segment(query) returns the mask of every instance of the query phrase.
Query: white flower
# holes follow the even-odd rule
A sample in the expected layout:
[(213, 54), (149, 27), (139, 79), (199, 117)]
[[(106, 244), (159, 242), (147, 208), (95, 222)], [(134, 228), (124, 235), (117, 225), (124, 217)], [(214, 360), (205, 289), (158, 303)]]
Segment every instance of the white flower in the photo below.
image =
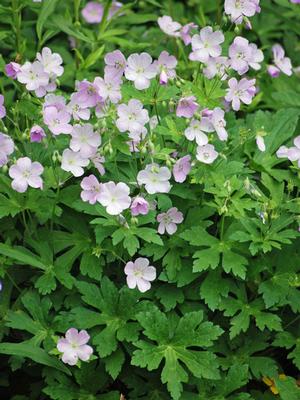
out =
[(106, 212), (111, 215), (118, 215), (124, 210), (129, 208), (131, 203), (131, 199), (129, 195), (130, 191), (129, 187), (125, 183), (121, 183), (115, 184), (114, 182), (110, 181), (111, 182), (103, 183), (101, 191), (98, 197), (98, 201), (106, 208)]
[(144, 184), (146, 190), (149, 194), (162, 193), (167, 193), (170, 191), (171, 187), (169, 180), (171, 178), (171, 174), (170, 170), (166, 167), (161, 167), (157, 164), (153, 163), (146, 166), (146, 168), (138, 173), (137, 180), (140, 185)]
[(63, 61), (61, 57), (58, 53), (52, 53), (51, 49), (48, 48), (48, 47), (44, 47), (46, 48), (43, 48), (41, 53), (37, 53), (37, 60), (43, 65), (44, 69), (44, 71), (52, 76), (54, 76), (58, 77), (62, 75), (64, 71), (64, 68), (60, 65), (64, 62)]
[(97, 151), (98, 146), (100, 146), (101, 142), (101, 138), (99, 133), (93, 131), (93, 126), (90, 124), (86, 124), (82, 125), (76, 124), (73, 128), (72, 134), (72, 138), (70, 142), (70, 147), (73, 151), (78, 152), (78, 150), (83, 158), (88, 158), (94, 155)]
[(41, 86), (47, 86), (49, 82), (49, 74), (44, 71), (44, 67), (38, 60), (33, 63), (27, 62), (21, 66), (20, 70), (17, 75), (17, 80), (21, 83), (26, 84), (26, 89), (32, 91), (37, 89)]
[(116, 122), (116, 125), (120, 132), (124, 132), (128, 131), (133, 134), (137, 134), (146, 133), (147, 131), (144, 125), (149, 121), (149, 117), (147, 109), (143, 109), (143, 105), (140, 101), (135, 99), (131, 99), (128, 104), (129, 105), (124, 104), (120, 104), (117, 108), (118, 118)]
[(218, 152), (215, 150), (214, 146), (210, 144), (206, 144), (206, 145), (197, 147), (197, 151), (196, 158), (200, 161), (204, 163), (209, 164), (213, 163), (218, 156)]
[(75, 152), (69, 149), (65, 149), (62, 155), (62, 159), (61, 168), (66, 171), (71, 173), (76, 177), (78, 177), (84, 174), (84, 170), (83, 167), (85, 167), (89, 164), (89, 160), (87, 158), (83, 158), (81, 154), (79, 152)]
[(143, 293), (151, 288), (151, 281), (155, 280), (156, 276), (156, 271), (155, 267), (149, 265), (149, 261), (147, 258), (143, 258), (139, 257), (133, 262), (131, 261), (126, 264), (124, 271), (127, 276), (126, 281), (127, 279), (127, 284), (130, 289), (134, 289), (137, 285), (139, 291)]
[(220, 31), (215, 31), (214, 33), (212, 27), (208, 26), (201, 29), (200, 34), (197, 34), (192, 37), (192, 52), (188, 57), (193, 61), (199, 61), (205, 63), (209, 60), (209, 57), (220, 57), (222, 50), (220, 44), (224, 42), (224, 34)]
[(163, 32), (170, 36), (176, 37), (180, 37), (180, 34), (181, 24), (175, 21), (174, 22), (170, 16), (162, 16), (164, 17), (159, 17), (157, 21), (160, 28)]
[(142, 90), (148, 88), (150, 85), (150, 80), (157, 75), (157, 67), (154, 63), (153, 65), (151, 56), (147, 53), (144, 52), (140, 54), (135, 53), (129, 56), (127, 61), (127, 65), (125, 69), (125, 77), (129, 80), (134, 82), (135, 89)]
[(186, 138), (190, 141), (196, 140), (197, 145), (204, 145), (208, 143), (208, 138), (206, 134), (204, 132), (208, 133), (209, 132), (213, 132), (213, 129), (214, 130), (210, 121), (208, 117), (202, 117), (201, 121), (194, 119), (191, 122), (188, 128), (185, 129), (184, 133)]

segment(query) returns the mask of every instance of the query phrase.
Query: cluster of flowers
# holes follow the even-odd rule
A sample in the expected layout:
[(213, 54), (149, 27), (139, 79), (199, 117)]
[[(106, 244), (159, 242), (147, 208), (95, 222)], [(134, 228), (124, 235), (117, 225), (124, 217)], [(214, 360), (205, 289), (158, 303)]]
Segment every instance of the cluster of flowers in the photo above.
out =
[[(176, 78), (177, 59), (164, 50), (154, 62), (148, 53), (133, 54), (126, 58), (119, 49), (105, 55), (104, 76), (95, 78), (92, 82), (85, 80), (76, 83), (76, 89), (69, 99), (52, 93), (56, 88), (56, 79), (63, 74), (62, 57), (45, 47), (33, 63), (27, 62), (23, 65), (13, 62), (6, 65), (6, 74), (24, 85), (38, 97), (44, 97), (42, 113), (44, 123), (53, 137), (63, 134), (71, 136), (68, 146), (63, 152), (61, 158), (61, 168), (76, 177), (83, 176), (91, 162), (101, 175), (105, 175), (104, 160), (101, 150), (102, 141), (101, 134), (88, 122), (94, 113), (99, 118), (105, 118), (108, 110), (114, 117), (114, 123), (119, 132), (128, 134), (130, 152), (138, 152), (148, 133), (148, 129), (154, 130), (158, 123), (157, 115), (150, 117), (148, 111), (138, 99), (131, 99), (128, 104), (122, 103), (121, 86), (124, 79), (132, 82), (137, 90), (149, 89), (152, 79), (158, 78), (159, 84), (164, 85)], [(215, 31), (209, 25), (197, 32), (197, 25), (192, 22), (183, 26), (168, 16), (158, 17), (158, 25), (164, 33), (183, 42), (186, 46), (191, 45), (190, 60), (203, 64), (203, 74), (209, 79), (216, 77), (228, 83), (224, 104), (226, 110), (230, 105), (234, 111), (240, 110), (242, 104), (250, 104), (257, 91), (255, 79), (249, 79), (243, 76), (251, 69), (258, 71), (264, 58), (262, 51), (255, 44), (240, 36), (236, 37), (230, 45), (227, 56), (222, 55), (222, 45), (225, 39), (222, 30)], [(131, 199), (129, 186), (122, 182), (100, 182), (93, 173), (81, 179), (81, 199), (90, 204), (100, 203), (110, 215), (119, 215), (129, 208), (133, 217), (147, 214), (153, 207), (146, 194), (168, 193), (172, 186), (170, 182), (173, 174), (174, 182), (181, 183), (185, 181), (193, 165), (192, 156), (188, 154), (178, 159), (171, 168), (152, 162), (138, 172), (136, 179), (138, 189), (145, 188), (146, 195), (139, 194)], [(215, 132), (219, 140), (226, 141), (228, 137), (224, 110), (217, 106), (212, 110), (201, 108), (192, 92), (178, 100), (175, 112), (177, 117), (188, 119), (188, 127), (183, 131), (186, 139), (197, 143), (196, 159), (206, 164), (212, 164), (219, 155), (209, 140), (208, 134)], [(43, 165), (26, 157), (20, 157), (9, 169), (13, 189), (23, 194), (29, 187), (43, 189)], [(71, 328), (66, 332), (65, 337), (58, 340), (57, 349), (62, 355), (62, 361), (70, 365), (76, 365), (79, 360), (88, 361), (93, 353), (92, 347), (87, 344), (90, 338), (87, 332)], [(151, 288), (151, 283), (156, 277), (156, 271), (147, 258), (140, 258), (126, 264), (124, 270), (128, 287), (132, 289), (136, 288), (143, 293)], [(225, 0), (225, 12), (234, 24), (244, 24), (251, 30), (250, 18), (260, 11), (259, 0)], [(159, 234), (174, 234), (184, 217), (175, 206), (156, 216)], [(289, 76), (292, 74), (292, 64), (281, 45), (277, 44), (273, 46), (273, 64), (268, 66), (267, 71), (271, 77), (278, 77), (281, 72)], [(100, 23), (105, 11), (101, 4), (91, 1), (83, 8), (82, 15), (86, 22), (92, 24)], [(0, 166), (6, 165), (15, 149), (14, 142), (8, 135), (0, 133)], [(283, 146), (277, 151), (277, 156), (287, 158), (291, 161), (297, 161), (300, 168), (300, 135), (290, 148)], [(43, 127), (36, 125), (30, 129), (30, 141), (40, 143), (47, 136)], [(122, 4), (114, 0), (109, 11), (108, 19), (119, 13)], [(264, 138), (260, 136), (256, 138), (258, 149), (265, 152)], [(5, 117), (4, 97), (0, 95), (0, 119)], [(232, 73), (237, 73), (241, 78), (232, 77)], [(300, 3), (300, 0), (291, 0), (292, 3)]]

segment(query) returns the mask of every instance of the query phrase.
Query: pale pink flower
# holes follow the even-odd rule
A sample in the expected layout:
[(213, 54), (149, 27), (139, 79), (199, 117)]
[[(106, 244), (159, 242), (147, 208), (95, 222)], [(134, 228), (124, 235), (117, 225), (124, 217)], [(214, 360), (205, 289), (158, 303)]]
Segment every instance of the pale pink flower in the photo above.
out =
[(103, 165), (103, 164), (105, 161), (105, 157), (98, 154), (96, 154), (92, 156), (91, 155), (90, 159), (93, 164), (100, 174), (100, 175), (104, 175), (105, 173), (105, 169)]
[(157, 116), (155, 115), (151, 117), (149, 121), (149, 125), (152, 131), (153, 130), (157, 127), (157, 126), (159, 122)]
[(80, 153), (81, 152), (75, 152), (69, 149), (65, 149), (62, 155), (61, 168), (65, 171), (69, 172), (76, 177), (82, 176), (84, 174), (84, 170), (83, 167), (86, 167), (89, 163), (89, 159), (85, 158), (84, 159)]
[(157, 21), (160, 28), (163, 32), (170, 36), (176, 37), (180, 37), (180, 34), (181, 24), (175, 21), (174, 22), (170, 16), (162, 16), (164, 17), (159, 17)]
[(175, 181), (179, 183), (183, 183), (185, 180), (191, 169), (191, 155), (187, 155), (177, 160), (173, 168), (173, 174)]
[(79, 104), (77, 100), (76, 93), (73, 93), (71, 96), (70, 101), (67, 106), (67, 111), (71, 114), (72, 114), (74, 120), (78, 120), (77, 121), (81, 119), (84, 120), (89, 120), (90, 118), (90, 109), (88, 108), (83, 107)]
[(61, 110), (67, 111), (66, 106), (66, 99), (62, 96), (60, 96), (52, 94), (47, 94), (44, 99), (43, 108), (44, 109), (47, 107), (54, 107), (59, 111), (63, 111)]
[(74, 98), (77, 102), (82, 108), (95, 107), (99, 101), (103, 101), (101, 97), (98, 93), (98, 89), (94, 82), (93, 83), (86, 80), (81, 81), (76, 83), (76, 87), (77, 93), (75, 93)]
[(145, 185), (145, 189), (149, 194), (162, 193), (168, 193), (171, 188), (169, 181), (171, 177), (171, 171), (166, 167), (159, 167), (159, 165), (155, 163), (147, 165), (145, 169), (140, 171), (137, 176), (137, 180), (139, 185)]
[(81, 192), (81, 199), (85, 202), (89, 202), (89, 204), (94, 204), (98, 201), (100, 193), (101, 193), (102, 184), (98, 182), (97, 178), (93, 175), (89, 175), (88, 177), (83, 178), (80, 185), (83, 190)]
[(106, 54), (104, 58), (104, 60), (106, 65), (104, 70), (106, 75), (109, 77), (119, 77), (121, 78), (125, 70), (126, 64), (126, 59), (122, 52), (120, 50), (116, 50), (114, 51)]
[(166, 213), (162, 213), (158, 215), (157, 216), (157, 221), (159, 222), (158, 231), (159, 234), (164, 234), (166, 230), (169, 235), (173, 235), (177, 230), (177, 225), (183, 222), (183, 214), (175, 207), (171, 207)]
[(292, 74), (292, 66), (290, 58), (286, 57), (285, 56), (285, 52), (283, 48), (280, 44), (277, 44), (272, 47), (273, 55), (274, 62), (275, 66), (269, 66), (268, 70), (269, 74), (273, 77), (277, 77), (279, 75), (280, 71), (289, 76), (293, 75)]
[(208, 26), (200, 30), (200, 34), (197, 34), (192, 37), (192, 53), (190, 53), (189, 58), (193, 61), (199, 61), (205, 63), (209, 60), (209, 57), (220, 57), (222, 50), (220, 44), (224, 42), (224, 34), (220, 31), (213, 31), (212, 27)]
[(149, 203), (143, 197), (139, 196), (138, 196), (134, 198), (130, 207), (132, 216), (145, 215), (147, 215), (149, 211)]
[(184, 97), (179, 100), (176, 111), (176, 115), (179, 117), (191, 118), (195, 113), (197, 110), (199, 106), (197, 102), (196, 101), (196, 97), (194, 96), (187, 96), (189, 97)]
[(128, 131), (133, 134), (140, 134), (146, 131), (145, 124), (149, 122), (149, 117), (147, 109), (143, 109), (143, 105), (140, 101), (135, 99), (131, 99), (128, 103), (128, 105), (124, 104), (120, 104), (117, 108), (117, 113), (119, 118), (116, 121), (116, 126), (120, 132), (124, 132)]
[(218, 156), (218, 152), (215, 150), (214, 146), (210, 144), (206, 144), (206, 145), (197, 147), (197, 151), (196, 158), (201, 162), (206, 163), (204, 164), (209, 164), (213, 163)]
[(251, 17), (255, 15), (256, 13), (260, 12), (259, 1), (261, 0), (225, 0), (224, 8), (226, 14), (230, 15), (231, 19), (231, 21), (235, 23), (236, 24), (241, 24), (243, 20), (244, 17)]
[(4, 118), (6, 115), (6, 109), (4, 105), (4, 96), (2, 95), (0, 95), (0, 119)]
[(175, 69), (177, 64), (177, 60), (174, 56), (168, 55), (170, 54), (166, 51), (162, 51), (157, 61), (154, 62), (154, 64), (157, 68), (158, 72), (160, 75), (160, 84), (164, 85), (167, 84), (167, 83), (169, 79), (173, 79), (176, 77), (176, 73)]
[(10, 167), (9, 172), (9, 176), (13, 179), (11, 185), (13, 189), (20, 193), (24, 193), (28, 189), (28, 185), (29, 187), (43, 189), (43, 181), (40, 176), (44, 170), (43, 166), (38, 162), (32, 162), (30, 158), (26, 157), (22, 157), (17, 160), (15, 164)]
[(21, 83), (25, 84), (27, 90), (32, 91), (36, 90), (41, 86), (46, 86), (49, 82), (49, 74), (45, 72), (43, 65), (38, 60), (32, 63), (28, 62), (21, 66), (20, 70), (17, 74), (17, 80)]
[(289, 148), (285, 146), (281, 146), (277, 151), (276, 154), (278, 158), (287, 158), (288, 156), (288, 152)]
[(63, 61), (61, 57), (58, 53), (52, 53), (51, 49), (47, 47), (43, 48), (41, 53), (37, 53), (36, 59), (43, 65), (44, 69), (45, 72), (52, 76), (58, 77), (62, 75), (64, 71), (64, 68), (60, 65), (64, 62)]
[(191, 30), (197, 28), (197, 25), (192, 22), (185, 25), (181, 28), (180, 33), (181, 38), (186, 46), (190, 44), (192, 40), (192, 37), (190, 33)]
[(212, 114), (210, 120), (220, 140), (225, 141), (227, 140), (228, 136), (228, 134), (225, 128), (226, 126), (226, 122), (224, 118), (225, 114), (224, 110), (223, 110), (219, 107), (215, 107)]
[(256, 143), (258, 148), (261, 152), (265, 152), (266, 148), (265, 144), (264, 139), (261, 135), (257, 135), (256, 138)]
[(82, 329), (79, 333), (78, 330), (74, 328), (70, 328), (66, 333), (64, 338), (59, 339), (57, 344), (57, 348), (59, 352), (63, 353), (62, 357), (62, 361), (67, 364), (73, 366), (77, 364), (78, 360), (84, 361), (88, 361), (92, 355), (93, 351), (92, 347), (87, 344), (90, 339), (90, 337), (86, 331)]
[(35, 88), (35, 93), (38, 98), (43, 97), (49, 92), (53, 92), (55, 91), (57, 87), (56, 84), (55, 77), (51, 77), (48, 84), (44, 86), (39, 86), (36, 90)]
[(31, 128), (30, 133), (30, 141), (32, 142), (36, 142), (40, 143), (46, 135), (44, 129), (38, 125), (35, 125)]
[(97, 2), (91, 1), (86, 4), (86, 5), (82, 10), (81, 12), (83, 17), (87, 23), (93, 24), (100, 23), (102, 19), (104, 10), (103, 5)]
[(205, 68), (203, 70), (203, 74), (209, 79), (211, 79), (217, 76), (222, 80), (226, 80), (227, 76), (226, 69), (229, 67), (230, 63), (227, 57), (219, 56), (221, 57), (214, 57), (216, 58), (210, 57), (208, 60), (205, 64)]
[(279, 77), (280, 73), (280, 69), (276, 67), (273, 65), (268, 65), (267, 70), (268, 74), (273, 78), (275, 78)]
[(248, 105), (251, 104), (252, 100), (255, 95), (256, 91), (255, 84), (256, 80), (254, 79), (249, 80), (243, 77), (239, 82), (236, 78), (231, 78), (228, 82), (229, 87), (227, 90), (227, 95), (225, 96), (225, 100), (232, 103), (232, 107), (234, 111), (239, 111), (241, 104), (241, 102)]
[(139, 291), (143, 293), (147, 291), (151, 288), (151, 282), (155, 280), (156, 276), (156, 271), (155, 267), (149, 265), (150, 263), (148, 259), (140, 257), (133, 262), (131, 261), (126, 264), (124, 271), (127, 276), (126, 281), (127, 279), (127, 284), (130, 289), (137, 287)]
[(156, 65), (152, 63), (152, 57), (147, 53), (144, 52), (140, 54), (135, 53), (130, 55), (127, 60), (127, 65), (125, 69), (125, 76), (127, 80), (133, 81), (136, 89), (140, 90), (147, 89), (150, 85), (150, 80), (157, 75), (157, 69)]
[(7, 135), (3, 133), (0, 132), (0, 167), (1, 167), (7, 164), (8, 160), (8, 156), (12, 154), (14, 151), (14, 143), (12, 139)]
[(264, 59), (263, 52), (257, 48), (256, 44), (250, 44), (248, 40), (242, 37), (238, 36), (234, 40), (232, 44), (230, 45), (229, 50), (230, 64), (231, 68), (238, 72), (241, 75), (245, 74), (249, 70), (249, 66), (258, 71), (261, 67), (260, 64)]
[(103, 184), (102, 185), (101, 191), (97, 200), (101, 203), (102, 206), (106, 207), (106, 212), (111, 215), (116, 215), (120, 214), (124, 210), (129, 208), (131, 203), (131, 199), (129, 195), (130, 191), (129, 187), (124, 183), (119, 183), (115, 184), (115, 183), (111, 181)]
[(287, 158), (292, 162), (297, 161), (298, 163), (299, 169), (300, 167), (300, 136), (297, 136), (294, 140), (294, 146), (288, 148), (287, 153)]
[(72, 125), (69, 124), (69, 123), (71, 119), (71, 115), (65, 110), (60, 110), (59, 112), (55, 106), (49, 106), (45, 108), (44, 109), (43, 114), (43, 118), (44, 122), (48, 127), (51, 132), (55, 135), (64, 134), (70, 134), (72, 131)]
[(208, 143), (208, 138), (206, 134), (206, 133), (211, 132), (213, 132), (214, 129), (211, 122), (209, 118), (205, 117), (203, 117), (200, 121), (195, 119), (191, 120), (189, 127), (185, 129), (184, 133), (186, 138), (190, 141), (196, 140), (197, 145), (204, 145)]
[(9, 62), (11, 63), (6, 64), (5, 68), (5, 72), (7, 76), (13, 79), (15, 79), (17, 78), (17, 74), (20, 72), (21, 66), (19, 63), (13, 62)]
[(118, 103), (121, 99), (122, 95), (121, 94), (121, 79), (118, 75), (114, 76), (115, 77), (105, 74), (104, 79), (100, 77), (95, 78), (94, 82), (98, 90), (98, 93), (102, 99), (104, 101), (108, 99), (114, 104)]
[(77, 124), (73, 126), (73, 129), (71, 133), (72, 138), (70, 142), (70, 146), (71, 150), (75, 151), (80, 153), (83, 158), (88, 158), (94, 155), (97, 151), (97, 150), (101, 143), (101, 137), (98, 132), (94, 132), (92, 124), (86, 123), (88, 124), (81, 125)]

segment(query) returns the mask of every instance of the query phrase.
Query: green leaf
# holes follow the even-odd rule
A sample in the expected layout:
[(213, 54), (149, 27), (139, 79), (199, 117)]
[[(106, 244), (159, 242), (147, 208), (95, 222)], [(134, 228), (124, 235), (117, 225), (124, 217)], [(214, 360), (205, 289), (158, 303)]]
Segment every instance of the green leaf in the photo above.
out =
[(106, 371), (109, 373), (114, 380), (116, 379), (121, 371), (123, 365), (125, 360), (125, 356), (122, 350), (120, 348), (109, 356), (103, 359), (105, 366)]
[(39, 257), (32, 253), (24, 247), (18, 246), (13, 247), (3, 243), (0, 243), (0, 254), (13, 259), (19, 262), (23, 265), (27, 264), (36, 268), (44, 270), (46, 269), (46, 267)]
[(50, 16), (54, 11), (58, 0), (44, 0), (43, 3), (41, 10), (38, 17), (37, 22), (36, 28), (38, 39), (41, 40), (42, 38), (42, 33), (44, 25), (48, 20)]
[(36, 347), (31, 343), (22, 342), (24, 343), (0, 343), (0, 353), (3, 354), (12, 355), (29, 358), (37, 363), (51, 367), (67, 374), (67, 375), (71, 375), (71, 374), (67, 367), (61, 362), (57, 359), (51, 356), (44, 350), (38, 347)]

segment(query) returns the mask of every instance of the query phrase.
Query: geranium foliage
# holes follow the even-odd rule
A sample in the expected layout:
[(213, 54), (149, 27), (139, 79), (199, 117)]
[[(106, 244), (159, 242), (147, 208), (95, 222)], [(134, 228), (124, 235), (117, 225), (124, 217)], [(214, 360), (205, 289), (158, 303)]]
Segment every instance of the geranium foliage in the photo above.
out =
[(130, 399), (217, 400), (298, 400), (300, 396), (299, 286), (300, 176), (300, 89), (299, 72), (300, 2), (296, 0), (117, 1), (107, 0), (2, 0), (0, 6), (0, 235), (0, 398), (15, 400), (126, 400)]

